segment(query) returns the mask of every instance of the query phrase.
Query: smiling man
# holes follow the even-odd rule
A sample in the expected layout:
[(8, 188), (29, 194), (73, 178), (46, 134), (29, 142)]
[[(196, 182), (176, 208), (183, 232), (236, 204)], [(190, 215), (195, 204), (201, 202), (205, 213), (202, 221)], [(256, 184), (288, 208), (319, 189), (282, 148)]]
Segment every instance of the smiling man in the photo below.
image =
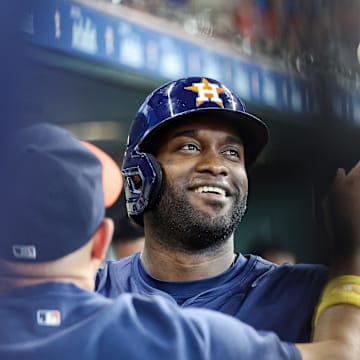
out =
[[(185, 119), (179, 126), (165, 132), (165, 136), (161, 139), (159, 148), (156, 152), (156, 158), (162, 164), (166, 177), (156, 205), (147, 218), (148, 225), (155, 230), (157, 241), (163, 247), (167, 247), (180, 252), (204, 254), (214, 251), (215, 258), (218, 258), (218, 253), (228, 241), (242, 217), (246, 208), (247, 186), (247, 179), (244, 167), (244, 150), (242, 140), (238, 132), (225, 124), (219, 124), (214, 118), (204, 116), (198, 117), (190, 116), (190, 119)], [(233, 260), (233, 254), (229, 251), (224, 251), (228, 258), (228, 266)], [(172, 276), (185, 276), (175, 272)], [(211, 275), (206, 270), (205, 277)], [(178, 219), (174, 223), (171, 219)], [(216, 268), (210, 270), (216, 272)]]
[(123, 166), (127, 210), (131, 219), (145, 227), (145, 246), (143, 252), (116, 262), (108, 263), (99, 273), (97, 279), (97, 291), (109, 297), (115, 297), (122, 292), (135, 292), (147, 295), (161, 295), (171, 299), (183, 307), (201, 307), (220, 311), (242, 320), (259, 330), (270, 330), (275, 332), (284, 340), (294, 342), (310, 341), (312, 329), (311, 320), (321, 292), (328, 278), (328, 270), (320, 265), (276, 265), (258, 257), (234, 252), (234, 232), (245, 212), (248, 190), (247, 171), (265, 146), (268, 139), (267, 127), (262, 121), (249, 113), (235, 92), (216, 80), (205, 78), (187, 78), (169, 82), (151, 93), (140, 108), (130, 130)]

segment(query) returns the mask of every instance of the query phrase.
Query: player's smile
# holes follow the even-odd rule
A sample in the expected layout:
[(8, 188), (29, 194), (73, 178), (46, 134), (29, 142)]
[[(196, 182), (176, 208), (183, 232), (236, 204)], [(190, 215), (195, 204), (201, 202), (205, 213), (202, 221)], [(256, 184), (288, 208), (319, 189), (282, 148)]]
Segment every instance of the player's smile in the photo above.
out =
[(227, 212), (229, 208), (233, 203), (233, 201), (225, 195), (224, 191), (219, 188), (215, 187), (211, 187), (205, 186), (190, 192), (189, 197), (189, 201), (197, 207), (203, 209), (204, 211), (204, 207), (208, 208), (208, 207), (212, 209), (211, 212), (215, 211), (214, 215), (218, 215), (223, 214), (224, 208)]
[(225, 190), (224, 190), (219, 187), (213, 186), (202, 186), (195, 189), (194, 192), (197, 193), (201, 194), (218, 195), (224, 198), (225, 198), (226, 195)]
[(197, 202), (197, 199), (207, 206), (215, 206), (218, 210), (226, 205), (226, 202), (230, 200), (227, 198), (230, 194), (229, 186), (220, 181), (216, 182), (205, 181), (194, 181), (189, 188), (191, 192), (190, 196), (194, 196), (193, 197)]

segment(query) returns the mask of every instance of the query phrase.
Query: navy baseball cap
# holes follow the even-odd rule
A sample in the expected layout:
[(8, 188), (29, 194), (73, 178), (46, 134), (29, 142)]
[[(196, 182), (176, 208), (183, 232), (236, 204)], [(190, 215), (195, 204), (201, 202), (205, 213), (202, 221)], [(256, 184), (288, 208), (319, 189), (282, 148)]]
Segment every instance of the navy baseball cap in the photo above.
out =
[(31, 125), (11, 133), (0, 147), (0, 258), (20, 262), (43, 262), (55, 260), (69, 254), (83, 246), (92, 238), (105, 216), (105, 208), (111, 206), (117, 199), (121, 191), (123, 183), (120, 169), (112, 158), (94, 145), (81, 141), (65, 129), (51, 124), (43, 124)]

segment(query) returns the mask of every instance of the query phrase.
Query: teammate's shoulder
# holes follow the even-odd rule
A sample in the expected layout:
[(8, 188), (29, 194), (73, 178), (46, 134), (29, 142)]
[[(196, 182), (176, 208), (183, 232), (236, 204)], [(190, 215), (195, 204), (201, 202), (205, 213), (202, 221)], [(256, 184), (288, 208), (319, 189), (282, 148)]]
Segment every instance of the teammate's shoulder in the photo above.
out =
[(138, 261), (140, 257), (140, 253), (136, 253), (131, 255), (117, 260), (107, 261), (104, 266), (103, 269), (107, 269), (105, 268), (112, 269), (123, 269), (130, 266), (135, 262), (133, 261)]
[(120, 279), (124, 279), (130, 276), (132, 272), (133, 266), (134, 263), (139, 261), (140, 253), (137, 253), (127, 257), (117, 260), (107, 261), (98, 271), (96, 275), (95, 283), (95, 287), (98, 292), (105, 294), (103, 293), (104, 289), (112, 289), (112, 283), (114, 282), (118, 283)]
[(298, 281), (303, 282), (307, 282), (311, 280), (315, 282), (325, 282), (328, 276), (328, 269), (325, 265), (319, 264), (303, 263), (291, 264), (285, 263), (281, 265), (276, 264), (256, 255), (247, 255), (252, 268), (252, 273), (257, 273), (256, 284), (258, 284), (264, 281), (276, 281), (288, 279), (294, 282)]

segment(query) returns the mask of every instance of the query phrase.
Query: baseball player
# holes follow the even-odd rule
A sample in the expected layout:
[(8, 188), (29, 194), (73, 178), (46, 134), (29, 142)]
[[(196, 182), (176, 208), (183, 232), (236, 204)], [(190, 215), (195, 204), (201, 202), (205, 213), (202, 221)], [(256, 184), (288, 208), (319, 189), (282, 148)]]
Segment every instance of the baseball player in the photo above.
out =
[(145, 228), (145, 246), (142, 252), (116, 262), (109, 262), (98, 274), (96, 286), (98, 292), (112, 298), (124, 292), (133, 292), (148, 296), (160, 295), (185, 308), (196, 307), (217, 310), (242, 320), (257, 329), (275, 331), (283, 341), (305, 342), (311, 339), (313, 314), (321, 292), (328, 279), (328, 270), (322, 265), (299, 264), (278, 266), (257, 256), (234, 253), (234, 232), (245, 212), (248, 189), (247, 172), (265, 146), (268, 140), (268, 129), (260, 119), (249, 113), (235, 92), (219, 81), (204, 77), (190, 77), (168, 82), (152, 92), (140, 107), (130, 129), (122, 170), (125, 177), (125, 191), (128, 214), (131, 219)]
[(176, 304), (161, 297), (148, 298), (139, 295), (123, 294), (113, 301), (93, 292), (95, 274), (104, 256), (112, 235), (113, 225), (111, 220), (104, 217), (106, 206), (110, 206), (120, 193), (122, 182), (121, 173), (112, 160), (99, 149), (90, 144), (81, 142), (64, 129), (48, 124), (38, 124), (20, 130), (8, 136), (6, 143), (1, 143), (0, 154), (0, 222), (1, 226), (0, 261), (0, 359), (6, 360), (35, 359), (179, 359), (300, 359), (300, 353), (294, 345), (283, 342), (274, 334), (257, 332), (249, 326), (222, 314), (202, 309), (180, 309)]

